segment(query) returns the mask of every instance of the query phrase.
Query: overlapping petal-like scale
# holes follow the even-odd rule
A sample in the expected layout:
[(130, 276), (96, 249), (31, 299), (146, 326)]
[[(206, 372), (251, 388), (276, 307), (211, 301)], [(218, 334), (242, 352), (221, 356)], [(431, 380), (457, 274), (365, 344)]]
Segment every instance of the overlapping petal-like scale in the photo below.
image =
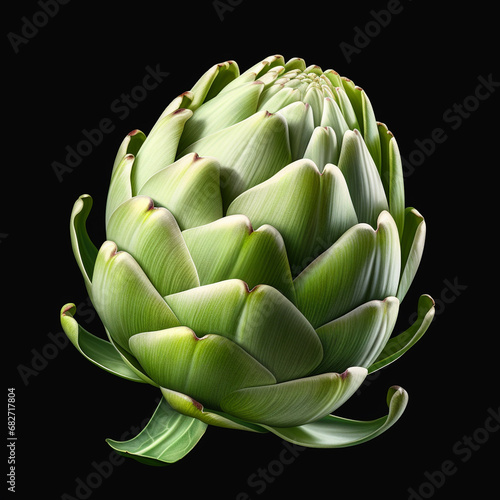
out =
[(425, 294), (420, 297), (418, 302), (417, 317), (416, 321), (405, 331), (389, 339), (382, 351), (377, 358), (369, 368), (369, 372), (371, 373), (380, 369), (395, 361), (410, 349), (423, 335), (427, 330), (431, 323), (435, 315), (434, 300), (428, 295)]
[(389, 206), (389, 210), (395, 221), (399, 231), (402, 236), (405, 216), (405, 206), (404, 183), (401, 158), (396, 141), (393, 135), (384, 124), (378, 122), (378, 129), (380, 138), (381, 154), (380, 176), (383, 184)]
[(126, 154), (113, 170), (110, 186), (108, 193), (106, 208), (106, 226), (114, 212), (120, 205), (131, 198), (132, 198), (131, 173), (135, 158), (134, 154)]
[(167, 295), (199, 286), (198, 274), (175, 218), (166, 208), (155, 208), (152, 199), (144, 196), (137, 196), (125, 202), (116, 209), (109, 221), (107, 229), (107, 238), (116, 243), (119, 249), (127, 252), (133, 256), (160, 295)]
[(274, 384), (276, 380), (269, 370), (268, 370), (234, 342), (220, 335), (209, 334), (200, 338), (190, 329), (183, 326), (163, 330), (140, 333), (130, 338), (130, 349), (153, 380), (163, 387), (187, 394), (197, 400), (203, 401), (210, 408), (219, 409), (222, 398), (226, 395), (241, 388)]
[(101, 247), (96, 259), (92, 283), (92, 300), (99, 315), (114, 341), (129, 353), (129, 339), (132, 335), (143, 332), (178, 326), (179, 322), (165, 301), (155, 288), (139, 265), (129, 253), (122, 251), (118, 251), (116, 244), (111, 241), (107, 241)]
[(202, 156), (215, 156), (221, 165), (221, 187), (224, 205), (224, 210), (236, 196), (269, 178), (290, 162), (291, 155), (288, 141), (287, 124), (281, 115), (268, 113), (264, 111), (255, 114), (243, 121), (227, 128), (209, 135), (192, 144), (180, 154), (195, 152)]
[(245, 72), (241, 74), (240, 78), (249, 75), (253, 75), (257, 79), (262, 79), (262, 77), (272, 69), (278, 67), (284, 67), (285, 63), (283, 56), (279, 54), (267, 57), (246, 70)]
[(381, 167), (381, 147), (378, 126), (371, 103), (363, 89), (357, 86), (350, 80), (344, 77), (342, 79), (343, 87), (355, 112), (359, 125), (359, 130), (362, 135), (367, 148), (379, 172)]
[(231, 60), (213, 66), (198, 80), (191, 90), (192, 97), (192, 102), (189, 106), (190, 109), (194, 111), (203, 103), (211, 99), (220, 93), (224, 89), (229, 87), (230, 83), (239, 76), (239, 69), (237, 63)]
[(337, 165), (340, 153), (335, 132), (332, 128), (327, 126), (328, 127), (316, 127), (311, 137), (303, 156), (305, 158), (311, 159), (318, 167), (321, 172), (328, 163)]
[(182, 108), (172, 112), (159, 120), (142, 145), (136, 157), (131, 174), (132, 191), (135, 195), (149, 178), (158, 171), (174, 162), (177, 153), (178, 145), (185, 123), (193, 114), (191, 110)]
[(260, 99), (257, 110), (264, 110), (270, 113), (274, 113), (291, 104), (300, 101), (301, 97), (300, 92), (296, 89), (285, 87), (280, 88), (280, 87), (275, 85), (269, 89), (276, 89), (275, 93), (268, 92), (266, 95), (267, 99)]
[(321, 342), (311, 325), (292, 303), (274, 288), (266, 285), (260, 285), (249, 291), (245, 283), (240, 280), (230, 280), (200, 287), (166, 297), (166, 301), (180, 322), (200, 335), (214, 333), (225, 337), (236, 343), (273, 373), (278, 381), (288, 380), (308, 375), (321, 361), (323, 354)]
[(227, 214), (245, 214), (255, 226), (270, 224), (278, 230), (284, 239), (292, 271), (295, 275), (331, 245), (349, 228), (358, 222), (344, 177), (338, 168), (332, 165), (327, 165), (322, 175), (312, 161), (304, 159), (296, 161), (284, 168), (270, 179), (241, 194), (228, 208)]
[(262, 82), (257, 81), (242, 85), (230, 91), (227, 91), (207, 101), (200, 106), (186, 124), (179, 145), (179, 151), (185, 150), (188, 146), (201, 138), (240, 122), (254, 114), (257, 109), (259, 98), (263, 88)]
[(317, 421), (294, 427), (283, 428), (263, 425), (269, 430), (281, 438), (298, 445), (315, 448), (340, 448), (360, 444), (378, 436), (388, 429), (401, 417), (408, 403), (408, 393), (400, 387), (394, 386), (388, 390), (387, 401), (389, 408), (388, 415), (369, 421), (353, 420), (329, 415)]
[(244, 421), (219, 410), (207, 409), (198, 401), (187, 395), (182, 393), (161, 387), (160, 389), (164, 398), (172, 408), (181, 414), (195, 418), (210, 425), (227, 428), (262, 433), (268, 431), (258, 425)]
[(303, 97), (303, 101), (311, 106), (315, 126), (319, 126), (321, 119), (323, 111), (324, 96), (322, 91), (315, 85), (310, 85), (305, 92)]
[(344, 136), (346, 131), (350, 130), (340, 109), (336, 101), (333, 98), (327, 97), (324, 100), (323, 112), (320, 125), (323, 127), (327, 126), (332, 128), (335, 132), (339, 151), (341, 150)]
[(389, 208), (381, 179), (374, 161), (369, 152), (363, 139), (358, 131), (354, 130), (353, 132), (349, 131), (344, 135), (341, 152), (338, 165), (346, 180), (359, 222), (365, 222), (375, 227), (376, 221), (379, 214), (384, 210), (388, 210)]
[(311, 263), (294, 281), (298, 307), (315, 328), (325, 324), (368, 301), (396, 295), (399, 281), (401, 259), (398, 232), (394, 221), (388, 212), (382, 212), (378, 219), (377, 231), (365, 223), (356, 225), (347, 231), (326, 251)]
[(295, 161), (303, 157), (307, 146), (314, 129), (314, 122), (311, 107), (307, 104), (300, 101), (289, 105), (277, 112), (284, 117), (287, 123), (288, 129), (289, 140), (291, 151), (291, 159)]
[(132, 197), (131, 174), (135, 156), (146, 139), (145, 134), (138, 130), (134, 130), (126, 136), (121, 145), (116, 156), (112, 172), (108, 194), (106, 208), (106, 225), (114, 210), (122, 203)]
[(335, 373), (325, 373), (318, 375), (267, 386), (246, 388), (238, 390), (227, 395), (222, 399), (221, 405), (223, 410), (244, 420), (274, 427), (290, 427), (303, 424), (320, 419), (333, 411), (350, 398), (363, 382), (367, 374), (367, 369), (358, 367), (353, 367), (341, 374)]
[(336, 87), (335, 89), (334, 96), (348, 126), (350, 130), (361, 130), (353, 105), (348, 96), (344, 88), (342, 78), (342, 86)]
[(315, 373), (334, 372), (342, 372), (350, 366), (359, 366), (368, 367), (375, 361), (387, 342), (393, 330), (399, 310), (399, 300), (394, 297), (387, 297), (384, 301), (374, 300), (365, 303), (344, 315), (320, 327), (316, 331), (323, 345), (324, 355), (323, 359), (319, 366), (315, 369)]
[(220, 219), (223, 214), (222, 198), (220, 188), (220, 169), (219, 162), (213, 157), (201, 157), (194, 153), (190, 153), (160, 170), (150, 177), (136, 194), (152, 197), (156, 204), (166, 208), (174, 215), (181, 229), (199, 226)]
[(248, 218), (243, 215), (234, 215), (222, 218), (210, 224), (190, 229), (183, 232), (183, 236), (196, 267), (201, 285), (205, 285), (235, 278), (245, 281), (250, 289), (260, 284), (266, 284), (272, 286), (278, 290), (290, 300), (295, 303), (295, 293), (286, 250), (282, 236), (273, 226), (265, 225), (254, 231)]
[(401, 240), (401, 249), (402, 257), (401, 276), (397, 295), (400, 300), (403, 300), (413, 280), (421, 260), (425, 240), (426, 230), (425, 220), (418, 211), (410, 207), (405, 211), (404, 228)]

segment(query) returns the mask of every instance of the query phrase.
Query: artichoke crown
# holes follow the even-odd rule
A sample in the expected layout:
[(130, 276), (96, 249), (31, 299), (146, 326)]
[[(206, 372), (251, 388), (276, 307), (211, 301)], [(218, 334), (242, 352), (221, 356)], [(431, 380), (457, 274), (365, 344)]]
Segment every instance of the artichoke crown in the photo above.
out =
[(123, 377), (160, 387), (164, 398), (163, 411), (192, 426), (192, 421), (260, 432), (271, 430), (286, 439), (312, 446), (348, 445), (373, 437), (397, 420), (406, 403), (406, 394), (400, 387), (389, 390), (390, 416), (376, 429), (368, 426), (363, 438), (339, 440), (338, 420), (332, 420), (302, 437), (304, 430), (326, 418), (357, 390), (367, 374), (397, 359), (423, 335), (433, 316), (432, 298), (421, 296), (417, 322), (407, 331), (390, 339), (402, 301), (419, 265), (425, 237), (425, 221), (413, 207), (405, 208), (401, 161), (396, 141), (385, 125), (377, 121), (366, 93), (350, 80), (294, 57), (286, 63), (282, 56), (270, 56), (242, 73), (234, 61), (217, 64), (207, 71), (190, 90), (177, 97), (165, 109), (148, 135), (136, 129), (122, 141), (113, 167), (106, 209), (107, 241), (97, 250), (85, 230), (92, 199), (86, 194), (75, 203), (70, 225), (73, 248), (90, 296), (108, 332), (109, 342), (92, 336), (76, 324), (72, 303), (62, 308), (62, 326), (81, 353), (105, 369)]

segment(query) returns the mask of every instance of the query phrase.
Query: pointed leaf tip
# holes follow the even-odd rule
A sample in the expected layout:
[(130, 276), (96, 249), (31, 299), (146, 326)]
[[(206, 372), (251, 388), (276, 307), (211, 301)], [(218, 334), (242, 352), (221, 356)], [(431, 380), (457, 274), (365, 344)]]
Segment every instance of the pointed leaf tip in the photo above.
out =
[(298, 445), (315, 448), (342, 448), (361, 444), (377, 437), (394, 425), (404, 412), (408, 402), (408, 393), (399, 386), (393, 386), (388, 390), (387, 401), (389, 408), (388, 414), (375, 420), (367, 421), (354, 420), (330, 415), (311, 423), (295, 427), (283, 428), (263, 426), (285, 440)]
[(118, 352), (111, 343), (93, 335), (80, 326), (73, 316), (76, 312), (76, 306), (72, 302), (62, 307), (60, 315), (60, 320), (63, 330), (71, 342), (84, 357), (96, 365), (108, 372), (128, 380), (136, 382), (144, 382), (145, 380), (132, 370), (124, 361)]

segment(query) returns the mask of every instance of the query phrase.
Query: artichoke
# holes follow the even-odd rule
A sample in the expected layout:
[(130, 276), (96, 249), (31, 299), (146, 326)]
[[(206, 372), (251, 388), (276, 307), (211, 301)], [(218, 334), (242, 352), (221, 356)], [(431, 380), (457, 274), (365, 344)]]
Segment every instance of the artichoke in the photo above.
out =
[(330, 414), (355, 393), (367, 375), (398, 359), (425, 333), (434, 315), (434, 302), (427, 294), (419, 298), (417, 320), (404, 332), (391, 337), (400, 304), (414, 278), (424, 247), (425, 221), (417, 209), (405, 207), (401, 159), (395, 139), (383, 123), (377, 122), (367, 94), (350, 80), (294, 57), (286, 63), (278, 54), (260, 62), (241, 74), (234, 60), (218, 64), (207, 71), (190, 90), (171, 101), (148, 135), (134, 129), (122, 142), (113, 167), (106, 207), (106, 239), (98, 250), (85, 229), (93, 199), (84, 194), (74, 204), (70, 225), (72, 247), (89, 295), (105, 327), (109, 341), (93, 335), (76, 323), (74, 303), (61, 309), (62, 327), (74, 345), (86, 358), (107, 371), (131, 381), (151, 384), (161, 390), (162, 399), (146, 428), (129, 441), (107, 441), (117, 451), (148, 463), (171, 463), (183, 457), (197, 444), (208, 424), (259, 433), (269, 432), (298, 445), (324, 448), (345, 447), (370, 440), (394, 424), (406, 407), (408, 396), (398, 385), (388, 390), (388, 415), (369, 421), (350, 420)]

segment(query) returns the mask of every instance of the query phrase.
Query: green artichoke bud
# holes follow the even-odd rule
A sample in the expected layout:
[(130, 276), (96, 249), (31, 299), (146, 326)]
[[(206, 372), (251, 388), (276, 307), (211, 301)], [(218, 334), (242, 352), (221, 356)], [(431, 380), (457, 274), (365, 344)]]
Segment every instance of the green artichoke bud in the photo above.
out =
[(364, 442), (382, 433), (400, 417), (407, 403), (407, 394), (400, 386), (388, 389), (388, 415), (372, 421), (353, 421), (330, 414), (357, 391), (367, 375), (399, 358), (425, 333), (434, 315), (434, 302), (425, 294), (419, 299), (417, 320), (404, 333), (391, 337), (401, 303), (414, 277), (421, 258), (425, 236), (425, 220), (414, 208), (405, 208), (401, 160), (396, 141), (385, 125), (376, 121), (367, 93), (334, 71), (306, 65), (302, 59), (271, 56), (241, 74), (234, 60), (219, 64), (207, 71), (192, 88), (172, 101), (147, 136), (136, 129), (121, 144), (113, 167), (106, 209), (107, 240), (98, 250), (87, 235), (86, 222), (93, 199), (82, 195), (74, 205), (70, 227), (73, 250), (92, 301), (106, 329), (109, 341), (92, 335), (76, 323), (74, 303), (62, 307), (61, 322), (70, 340), (85, 357), (105, 370), (132, 381), (150, 384), (160, 389), (163, 397), (146, 430), (127, 442), (108, 441), (116, 450), (147, 462), (173, 463), (192, 449), (209, 424), (254, 432), (271, 432), (291, 442), (310, 447), (342, 447)]

